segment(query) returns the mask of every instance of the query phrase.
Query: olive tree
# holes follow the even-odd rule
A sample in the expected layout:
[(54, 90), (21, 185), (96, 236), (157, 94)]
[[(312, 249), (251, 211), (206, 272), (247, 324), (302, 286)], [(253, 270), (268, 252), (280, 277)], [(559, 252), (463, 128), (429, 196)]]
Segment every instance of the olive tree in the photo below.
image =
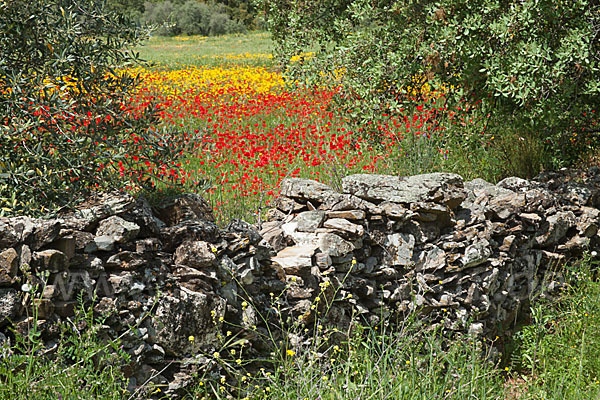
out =
[(40, 211), (71, 204), (96, 190), (132, 187), (147, 183), (149, 177), (170, 164), (178, 151), (157, 134), (157, 108), (151, 104), (132, 108), (131, 97), (140, 81), (125, 69), (137, 62), (139, 57), (130, 49), (146, 38), (148, 32), (128, 19), (109, 10), (104, 3), (93, 0), (0, 0), (0, 209), (5, 213)]
[[(383, 113), (405, 108), (410, 100), (406, 89), (413, 86), (415, 76), (423, 78), (419, 83), (437, 87), (454, 87), (446, 98), (449, 102), (468, 101), (481, 104), (482, 114), (489, 118), (485, 129), (496, 129), (508, 125), (524, 134), (534, 135), (548, 144), (559, 163), (571, 161), (582, 149), (581, 145), (568, 147), (576, 153), (567, 153), (566, 140), (584, 144), (592, 138), (597, 127), (600, 99), (600, 4), (593, 0), (439, 0), (325, 0), (317, 2), (302, 0), (264, 0), (264, 5), (276, 45), (277, 56), (294, 80), (302, 79), (310, 83), (336, 71), (343, 71), (342, 90), (343, 102), (358, 121), (363, 122)], [(315, 55), (298, 63), (290, 62), (291, 57), (311, 52)]]

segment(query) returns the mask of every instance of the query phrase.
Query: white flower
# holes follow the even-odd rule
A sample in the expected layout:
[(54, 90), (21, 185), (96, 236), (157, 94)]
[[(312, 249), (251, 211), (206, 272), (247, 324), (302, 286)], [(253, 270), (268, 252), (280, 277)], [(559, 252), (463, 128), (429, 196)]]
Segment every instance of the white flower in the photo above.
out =
[(593, 251), (590, 253), (592, 257), (596, 257), (598, 253), (596, 252), (598, 251)]
[(26, 283), (25, 283), (21, 286), (21, 290), (24, 292), (30, 292), (32, 290), (32, 286), (30, 284)]

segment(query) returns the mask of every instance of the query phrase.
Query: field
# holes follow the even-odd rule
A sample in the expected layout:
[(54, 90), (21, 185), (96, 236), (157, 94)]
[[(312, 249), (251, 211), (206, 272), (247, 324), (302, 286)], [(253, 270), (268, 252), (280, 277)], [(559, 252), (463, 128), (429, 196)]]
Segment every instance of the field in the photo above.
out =
[[(415, 98), (414, 107), (401, 114), (383, 117), (377, 126), (369, 124), (354, 130), (333, 102), (336, 91), (335, 82), (325, 87), (310, 88), (285, 82), (281, 74), (274, 68), (270, 52), (271, 43), (266, 33), (255, 33), (247, 36), (226, 36), (220, 39), (199, 37), (155, 38), (139, 49), (141, 57), (149, 62), (150, 67), (133, 70), (145, 79), (134, 101), (141, 106), (156, 101), (163, 109), (161, 116), (163, 134), (185, 141), (188, 150), (175, 168), (163, 171), (161, 187), (169, 187), (173, 182), (183, 183), (185, 188), (202, 192), (211, 200), (219, 222), (240, 216), (254, 222), (277, 193), (280, 181), (287, 177), (304, 177), (318, 180), (337, 187), (344, 175), (355, 173), (385, 173), (414, 174), (440, 170), (459, 171), (467, 177), (480, 173), (482, 169), (465, 168), (465, 162), (479, 162), (480, 155), (473, 153), (468, 156), (459, 146), (451, 144), (457, 127), (474, 130), (477, 123), (467, 113), (446, 113), (443, 95), (428, 92), (428, 87), (407, 88)], [(494, 140), (481, 135), (473, 138), (474, 142)], [(491, 173), (487, 177), (492, 180), (498, 177)], [(460, 147), (468, 142), (462, 137)], [(494, 168), (493, 161), (487, 166)]]

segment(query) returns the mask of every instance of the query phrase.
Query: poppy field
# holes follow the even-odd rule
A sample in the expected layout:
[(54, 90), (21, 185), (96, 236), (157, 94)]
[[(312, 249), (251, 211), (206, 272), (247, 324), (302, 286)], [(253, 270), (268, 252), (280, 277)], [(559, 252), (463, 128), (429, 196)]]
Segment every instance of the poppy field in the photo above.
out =
[[(243, 217), (254, 221), (278, 192), (279, 183), (286, 177), (303, 177), (321, 181), (337, 187), (343, 176), (353, 173), (414, 173), (425, 172), (451, 164), (444, 136), (449, 121), (442, 95), (422, 96), (409, 113), (383, 116), (381, 123), (358, 128), (335, 106), (336, 86), (310, 88), (286, 84), (281, 73), (269, 66), (253, 64), (247, 60), (264, 60), (266, 54), (245, 52), (220, 57), (221, 65), (202, 64), (207, 58), (214, 61), (214, 56), (198, 56), (199, 64), (185, 66), (178, 64), (168, 67), (142, 68), (130, 71), (143, 77), (143, 83), (138, 89), (132, 104), (142, 107), (151, 102), (159, 104), (161, 125), (154, 128), (167, 132), (186, 151), (173, 166), (163, 168), (157, 182), (162, 190), (177, 182), (183, 190), (193, 190), (203, 194), (212, 203), (218, 220), (225, 221), (232, 217)], [(467, 124), (464, 118), (455, 118), (455, 124)]]

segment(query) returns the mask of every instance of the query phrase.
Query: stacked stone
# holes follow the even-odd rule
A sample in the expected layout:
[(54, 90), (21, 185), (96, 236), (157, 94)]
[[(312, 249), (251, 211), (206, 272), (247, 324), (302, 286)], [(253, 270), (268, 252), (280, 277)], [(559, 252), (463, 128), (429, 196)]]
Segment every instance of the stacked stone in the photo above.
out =
[(191, 383), (194, 370), (207, 364), (207, 359), (198, 358), (199, 350), (212, 353), (217, 347), (226, 314), (235, 316), (241, 314), (239, 290), (248, 286), (247, 294), (259, 295), (251, 289), (262, 279), (263, 271), (260, 267), (270, 256), (271, 249), (262, 245), (262, 239), (252, 226), (242, 221), (233, 221), (224, 231), (217, 228), (209, 205), (197, 195), (182, 195), (163, 203), (152, 209), (146, 200), (119, 193), (102, 195), (73, 212), (51, 220), (33, 219), (26, 217), (0, 218), (0, 343), (5, 345), (12, 341), (11, 327), (24, 334), (33, 324), (32, 312), (25, 309), (33, 304), (38, 308), (37, 325), (47, 346), (46, 354), (51, 354), (57, 347), (60, 333), (58, 323), (74, 315), (81, 292), (87, 304), (94, 304), (95, 313), (106, 318), (100, 334), (107, 338), (120, 337), (125, 350), (131, 354), (131, 362), (123, 369), (129, 380), (129, 389), (135, 391), (150, 379), (154, 383), (168, 386), (167, 394), (179, 394)]
[(440, 173), (408, 177), (373, 175), (353, 175), (342, 179), (342, 194), (319, 182), (301, 179), (288, 179), (282, 183), (281, 193), (260, 232), (278, 252), (272, 260), (288, 277), (290, 309), (301, 317), (311, 315), (311, 306), (321, 293), (325, 281), (332, 282), (337, 301), (328, 309), (330, 320), (344, 328), (355, 319), (375, 324), (382, 315), (392, 321), (414, 311), (427, 315), (432, 323), (438, 322), (450, 329), (494, 336), (499, 327), (507, 328), (526, 307), (531, 296), (548, 294), (561, 286), (560, 278), (552, 274), (569, 258), (599, 247), (600, 239), (598, 234), (600, 189), (598, 171), (593, 169), (584, 179), (556, 182), (557, 177), (566, 177), (565, 173), (543, 178), (545, 183), (508, 178), (494, 185), (479, 179), (465, 183), (459, 175)]
[(464, 183), (459, 175), (439, 173), (409, 177), (354, 175), (342, 179), (341, 192), (319, 182), (288, 178), (260, 230), (243, 221), (235, 220), (222, 230), (216, 226), (209, 206), (199, 195), (181, 195), (152, 207), (145, 200), (120, 193), (102, 195), (54, 219), (0, 218), (0, 344), (13, 341), (12, 329), (25, 333), (34, 324), (30, 307), (37, 306), (37, 324), (49, 354), (56, 350), (61, 333), (58, 324), (74, 314), (80, 292), (97, 313), (105, 316), (101, 334), (108, 339), (120, 338), (132, 361), (123, 368), (133, 392), (149, 381), (168, 386), (163, 392), (176, 398), (191, 382), (198, 367), (219, 373), (218, 364), (203, 355), (219, 349), (221, 339), (231, 330), (239, 343), (244, 342), (244, 356), (254, 360), (269, 357), (275, 343), (298, 343), (301, 337), (284, 337), (288, 332), (281, 324), (301, 322), (312, 328), (315, 318), (344, 330), (356, 322), (375, 324), (383, 317), (393, 323), (415, 312), (451, 330), (493, 336), (501, 325), (510, 326), (533, 295), (548, 295), (561, 286), (560, 267), (572, 257), (600, 248), (600, 170), (591, 168), (587, 173), (562, 172), (545, 174), (536, 181), (508, 178), (495, 185), (479, 180)]

